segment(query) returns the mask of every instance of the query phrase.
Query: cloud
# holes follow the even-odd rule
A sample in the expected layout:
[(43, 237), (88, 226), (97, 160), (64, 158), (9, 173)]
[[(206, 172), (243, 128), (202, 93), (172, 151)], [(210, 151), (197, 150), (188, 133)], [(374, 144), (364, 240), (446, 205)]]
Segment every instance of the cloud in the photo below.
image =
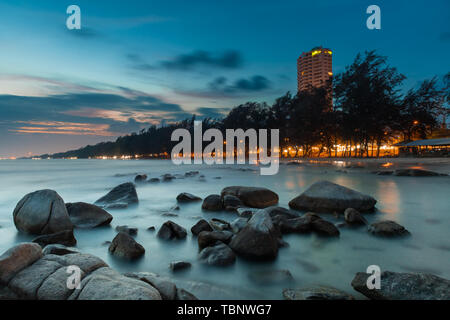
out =
[(218, 77), (208, 84), (209, 92), (212, 93), (230, 95), (248, 92), (257, 92), (265, 90), (270, 88), (270, 81), (265, 77), (260, 75), (256, 75), (249, 78), (242, 78), (238, 79), (231, 83), (230, 84), (226, 77)]
[(111, 126), (106, 124), (78, 123), (74, 122), (52, 121), (17, 121), (18, 127), (10, 130), (12, 132), (20, 133), (37, 134), (41, 133), (46, 134), (71, 135), (86, 135), (99, 136), (110, 137), (116, 135), (111, 132), (107, 130), (112, 128)]
[(216, 54), (206, 51), (198, 50), (187, 54), (181, 54), (169, 60), (161, 61), (155, 65), (153, 65), (145, 61), (140, 55), (132, 53), (127, 55), (127, 59), (131, 62), (134, 69), (145, 71), (157, 69), (163, 69), (177, 71), (189, 71), (202, 67), (228, 69), (237, 69), (242, 67), (243, 63), (243, 59), (241, 55), (238, 51), (232, 50), (221, 52), (223, 53)]

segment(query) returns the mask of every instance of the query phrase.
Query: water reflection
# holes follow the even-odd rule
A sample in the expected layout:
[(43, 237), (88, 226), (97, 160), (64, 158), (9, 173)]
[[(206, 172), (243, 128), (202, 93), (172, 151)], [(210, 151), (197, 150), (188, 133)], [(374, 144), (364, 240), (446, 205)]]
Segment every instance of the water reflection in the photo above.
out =
[(383, 209), (381, 210), (389, 216), (385, 217), (387, 219), (395, 220), (395, 217), (399, 214), (400, 210), (399, 205), (402, 200), (398, 189), (398, 185), (394, 181), (390, 180), (377, 180), (377, 187), (378, 201), (377, 205)]

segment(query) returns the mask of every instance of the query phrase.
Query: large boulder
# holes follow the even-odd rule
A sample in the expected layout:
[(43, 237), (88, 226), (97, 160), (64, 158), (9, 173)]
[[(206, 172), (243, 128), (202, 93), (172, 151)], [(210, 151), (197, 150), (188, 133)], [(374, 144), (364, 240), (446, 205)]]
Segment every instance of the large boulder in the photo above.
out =
[(279, 234), (272, 222), (270, 215), (265, 210), (260, 210), (253, 215), (246, 226), (239, 233), (234, 236), (229, 245), (232, 250), (239, 255), (245, 258), (255, 260), (272, 260), (276, 258), (278, 253)]
[(177, 297), (177, 288), (175, 284), (169, 280), (157, 274), (152, 273), (148, 272), (139, 272), (135, 273), (130, 273), (124, 274), (128, 277), (138, 279), (147, 283), (158, 290), (163, 300), (175, 300)]
[(113, 216), (103, 209), (95, 205), (90, 204), (82, 202), (75, 203), (66, 203), (66, 206), (70, 219), (75, 227), (80, 228), (93, 228), (110, 224), (113, 218)]
[(50, 244), (58, 244), (66, 246), (75, 246), (77, 242), (77, 241), (74, 236), (73, 231), (74, 230), (66, 230), (64, 231), (59, 232), (52, 234), (42, 235), (32, 240), (32, 242), (39, 244), (40, 246), (44, 248), (46, 246)]
[(368, 231), (373, 234), (378, 236), (389, 237), (406, 236), (410, 234), (409, 231), (402, 226), (397, 223), (393, 221), (387, 220), (382, 221), (373, 223), (368, 227)]
[(39, 190), (24, 196), (18, 203), (13, 213), (14, 222), (17, 229), (26, 233), (39, 235), (56, 233), (56, 232), (73, 229), (73, 225), (70, 219), (63, 199), (54, 190)]
[(172, 221), (167, 221), (162, 225), (157, 234), (158, 237), (165, 240), (176, 239), (182, 239), (186, 238), (187, 234), (187, 233), (186, 229), (180, 226)]
[(289, 202), (289, 207), (296, 210), (330, 213), (337, 212), (342, 213), (348, 208), (353, 208), (361, 212), (365, 212), (373, 210), (377, 201), (372, 197), (328, 181), (320, 181), (315, 183), (300, 195)]
[(210, 264), (208, 265), (223, 266), (230, 265), (234, 263), (236, 259), (234, 252), (225, 244), (220, 242), (214, 246), (204, 248), (199, 254), (199, 260), (203, 263)]
[(145, 250), (143, 246), (138, 243), (129, 235), (123, 232), (119, 232), (113, 240), (109, 248), (109, 252), (119, 257), (129, 259), (135, 259), (140, 257), (145, 254)]
[(380, 289), (369, 289), (367, 286), (367, 281), (370, 274), (362, 272), (358, 272), (355, 276), (351, 284), (355, 290), (361, 293), (370, 299), (381, 300), (450, 300), (450, 280), (445, 279), (431, 274), (425, 274), (399, 273), (388, 271), (381, 272), (381, 284)]
[(0, 285), (5, 285), (20, 271), (33, 263), (38, 260), (42, 257), (42, 248), (38, 244), (32, 243), (23, 243), (11, 248), (4, 253), (0, 257)]
[(293, 289), (283, 289), (283, 297), (287, 300), (354, 300), (354, 297), (347, 293), (332, 287), (318, 286), (314, 287), (309, 287)]
[(223, 189), (221, 193), (222, 198), (227, 195), (231, 195), (235, 196), (241, 200), (244, 205), (255, 208), (265, 208), (274, 205), (278, 203), (279, 199), (278, 195), (274, 192), (268, 189), (259, 187), (232, 186), (231, 186)]
[(139, 202), (135, 186), (133, 183), (127, 182), (129, 183), (124, 183), (114, 188), (107, 194), (96, 201), (95, 204), (105, 209), (124, 208), (132, 204), (136, 204)]
[(202, 204), (202, 209), (208, 211), (219, 211), (223, 209), (223, 205), (221, 196), (219, 195), (213, 194), (208, 196), (204, 199), (204, 200)]

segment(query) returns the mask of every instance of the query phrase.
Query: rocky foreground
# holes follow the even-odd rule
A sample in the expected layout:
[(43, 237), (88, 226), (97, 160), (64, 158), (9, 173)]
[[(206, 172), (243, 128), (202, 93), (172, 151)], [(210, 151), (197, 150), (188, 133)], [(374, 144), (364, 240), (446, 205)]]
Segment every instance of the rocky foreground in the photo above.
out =
[[(98, 257), (80, 252), (74, 248), (76, 241), (73, 232), (73, 228), (93, 228), (109, 224), (114, 217), (105, 210), (125, 208), (139, 203), (134, 183), (125, 183), (116, 187), (93, 204), (81, 203), (66, 203), (54, 190), (40, 190), (26, 195), (18, 203), (13, 213), (14, 223), (19, 231), (38, 236), (30, 243), (19, 244), (0, 256), (0, 299), (80, 300), (117, 299), (144, 300), (182, 300), (197, 299), (194, 295), (176, 286), (173, 281), (150, 272), (119, 274)], [(401, 237), (411, 235), (407, 229), (393, 221), (381, 220), (369, 225), (362, 212), (375, 211), (376, 200), (370, 196), (327, 181), (319, 181), (289, 202), (290, 209), (277, 206), (279, 197), (276, 193), (266, 188), (238, 186), (231, 186), (223, 189), (220, 194), (212, 194), (204, 199), (189, 193), (181, 193), (176, 198), (179, 203), (202, 202), (201, 208), (206, 211), (233, 211), (238, 217), (231, 223), (218, 219), (200, 220), (189, 230), (197, 239), (199, 251), (198, 258), (200, 262), (209, 265), (224, 267), (234, 264), (237, 259), (263, 261), (276, 259), (281, 248), (287, 245), (282, 235), (295, 233), (302, 234), (315, 233), (324, 237), (339, 238), (342, 225), (366, 226), (368, 235), (387, 237)], [(352, 283), (355, 290), (372, 299), (450, 299), (450, 281), (433, 275), (384, 272), (381, 276), (381, 290), (368, 290), (366, 283), (369, 274), (358, 273)], [(117, 236), (109, 243), (109, 253), (123, 259), (133, 260), (145, 255), (145, 248), (133, 238), (139, 230), (126, 226), (117, 226)], [(352, 295), (326, 286), (286, 289), (282, 293), (285, 299), (294, 300), (329, 299), (337, 300), (354, 299)], [(188, 230), (174, 222), (169, 220), (159, 227), (156, 236), (163, 241), (181, 241), (187, 238)], [(72, 266), (77, 266), (81, 271), (80, 287), (71, 289), (68, 281)], [(147, 175), (138, 175), (135, 179), (136, 184), (170, 181), (178, 178), (169, 174), (163, 176), (161, 180), (147, 180)], [(276, 274), (261, 275), (267, 280), (280, 279), (289, 281), (292, 277), (288, 270), (278, 270)], [(345, 222), (336, 225), (322, 217), (318, 213), (342, 214)], [(191, 267), (190, 263), (183, 261), (174, 261), (169, 266), (174, 271)], [(185, 177), (197, 176), (198, 172), (188, 172)]]

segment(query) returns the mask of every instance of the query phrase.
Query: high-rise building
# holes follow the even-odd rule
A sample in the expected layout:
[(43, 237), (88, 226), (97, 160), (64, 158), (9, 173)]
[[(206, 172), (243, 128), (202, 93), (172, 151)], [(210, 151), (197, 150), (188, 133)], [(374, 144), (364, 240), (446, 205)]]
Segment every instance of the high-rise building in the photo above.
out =
[(298, 91), (308, 90), (312, 87), (320, 87), (325, 85), (329, 78), (333, 75), (332, 70), (332, 50), (321, 47), (316, 47), (310, 51), (302, 53), (302, 55), (298, 58), (297, 63)]

